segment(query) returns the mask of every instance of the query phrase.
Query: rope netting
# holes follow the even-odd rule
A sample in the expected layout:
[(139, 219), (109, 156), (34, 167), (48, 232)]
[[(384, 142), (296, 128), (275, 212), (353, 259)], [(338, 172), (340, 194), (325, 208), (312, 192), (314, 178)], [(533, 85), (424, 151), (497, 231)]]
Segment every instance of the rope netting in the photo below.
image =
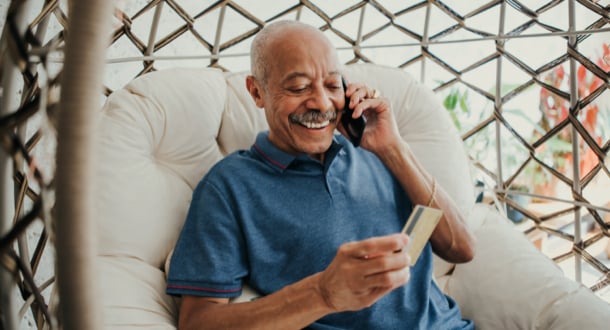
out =
[[(370, 62), (402, 68), (433, 89), (441, 99), (461, 133), (473, 164), (473, 183), (480, 187), (480, 202), (497, 204), (526, 235), (543, 234), (554, 249), (542, 250), (560, 264), (570, 263), (573, 277), (599, 293), (610, 287), (609, 253), (610, 227), (610, 73), (610, 6), (607, 1), (562, 0), (532, 1), (374, 1), (263, 1), (136, 0), (118, 2), (113, 15), (114, 31), (108, 48), (104, 96), (144, 73), (175, 66), (208, 66), (230, 71), (249, 70), (248, 50), (253, 36), (268, 22), (285, 19), (300, 20), (320, 28), (336, 46), (343, 63)], [(10, 329), (25, 317), (33, 328), (57, 327), (53, 236), (58, 108), (67, 34), (80, 32), (67, 30), (71, 4), (56, 0), (0, 3), (3, 22), (0, 52), (1, 102), (0, 117), (0, 168), (2, 179), (0, 194), (0, 277), (3, 326)]]

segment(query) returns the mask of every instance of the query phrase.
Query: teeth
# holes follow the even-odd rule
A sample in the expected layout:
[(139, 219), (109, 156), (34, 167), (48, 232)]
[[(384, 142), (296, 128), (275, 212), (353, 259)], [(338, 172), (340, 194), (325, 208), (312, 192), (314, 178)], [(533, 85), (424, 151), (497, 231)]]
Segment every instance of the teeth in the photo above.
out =
[(327, 120), (320, 123), (310, 122), (302, 122), (301, 124), (308, 128), (313, 129), (317, 129), (325, 127), (329, 125), (331, 121)]

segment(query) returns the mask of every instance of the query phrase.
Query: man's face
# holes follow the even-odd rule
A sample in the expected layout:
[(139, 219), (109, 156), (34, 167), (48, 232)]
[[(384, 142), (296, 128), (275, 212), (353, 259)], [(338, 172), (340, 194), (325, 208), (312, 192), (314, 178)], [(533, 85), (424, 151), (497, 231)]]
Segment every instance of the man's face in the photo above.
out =
[(267, 82), (261, 94), (266, 116), (270, 131), (269, 139), (277, 147), (292, 154), (305, 153), (317, 159), (322, 160), (332, 141), (339, 113), (345, 103), (338, 60), (332, 46), (317, 34), (305, 32), (277, 40), (271, 48), (273, 59), (269, 64)]

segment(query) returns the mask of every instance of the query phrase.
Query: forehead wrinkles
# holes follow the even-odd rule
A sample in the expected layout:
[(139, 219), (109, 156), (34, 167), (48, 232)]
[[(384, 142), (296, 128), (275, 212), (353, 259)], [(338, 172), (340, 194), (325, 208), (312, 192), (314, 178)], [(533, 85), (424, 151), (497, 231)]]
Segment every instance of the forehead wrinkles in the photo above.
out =
[(274, 70), (278, 69), (279, 77), (283, 83), (298, 78), (305, 78), (311, 80), (315, 80), (319, 79), (324, 80), (334, 75), (339, 74), (339, 67), (338, 60), (334, 57), (331, 49), (315, 44), (310, 43), (309, 47), (304, 43), (297, 45), (287, 45), (286, 51), (277, 57), (274, 67)]
[(269, 47), (265, 51), (269, 66), (269, 75), (278, 74), (277, 78), (284, 82), (296, 78), (302, 77), (312, 79), (320, 77), (324, 79), (338, 73), (339, 67), (339, 62), (335, 50), (326, 37), (317, 31), (300, 31), (300, 33), (290, 33), (286, 31), (269, 41)]

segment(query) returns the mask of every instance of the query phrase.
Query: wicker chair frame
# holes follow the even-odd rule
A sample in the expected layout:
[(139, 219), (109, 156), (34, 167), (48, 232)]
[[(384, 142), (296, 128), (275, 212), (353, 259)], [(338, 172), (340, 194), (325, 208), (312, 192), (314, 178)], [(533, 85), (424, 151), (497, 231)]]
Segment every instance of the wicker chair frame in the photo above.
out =
[[(40, 329), (98, 329), (101, 317), (96, 306), (92, 258), (95, 254), (93, 228), (90, 174), (95, 161), (89, 146), (96, 129), (91, 122), (91, 111), (99, 106), (99, 96), (111, 94), (114, 87), (104, 83), (104, 74), (130, 65), (130, 74), (124, 76), (124, 82), (168, 65), (195, 61), (199, 65), (231, 70), (248, 69), (232, 66), (232, 59), (248, 57), (244, 48), (266, 23), (281, 19), (302, 20), (317, 26), (334, 40), (346, 63), (371, 62), (386, 64), (377, 52), (403, 52), (405, 56), (393, 65), (414, 73), (426, 84), (428, 70), (433, 66), (445, 72), (447, 78), (433, 86), (439, 95), (461, 86), (494, 104), (492, 111), (462, 133), (465, 142), (474, 139), (483, 130), (494, 131), (496, 167), (491, 168), (471, 154), (473, 164), (491, 187), (482, 190), (501, 209), (512, 207), (525, 215), (524, 233), (540, 231), (571, 243), (571, 250), (552, 256), (558, 263), (573, 257), (575, 264), (575, 280), (582, 281), (583, 266), (594, 269), (600, 276), (588, 287), (599, 293), (610, 286), (610, 271), (607, 265), (589, 251), (592, 246), (610, 238), (609, 207), (588, 201), (585, 192), (593, 182), (610, 178), (609, 161), (610, 140), (601, 141), (581, 119), (587, 107), (610, 97), (610, 57), (596, 63), (580, 51), (579, 46), (592, 36), (610, 32), (610, 4), (584, 0), (549, 0), (535, 9), (518, 0), (494, 0), (466, 5), (450, 0), (404, 1), (399, 8), (391, 2), (379, 0), (347, 1), (345, 7), (337, 11), (321, 1), (308, 0), (277, 2), (263, 13), (254, 2), (224, 0), (214, 1), (142, 0), (122, 3), (122, 7), (115, 7), (107, 0), (75, 1), (39, 0), (35, 1), (10, 1), (9, 5), (0, 5), (6, 16), (0, 46), (1, 107), (0, 122), (0, 329), (18, 329), (27, 318), (30, 327)], [(545, 89), (570, 104), (568, 114), (533, 141), (523, 137), (506, 116), (506, 104), (533, 86)], [(579, 152), (573, 153), (571, 173), (560, 172), (537, 152), (562, 132), (570, 132), (573, 152), (586, 144), (596, 164), (581, 174)], [(531, 162), (570, 188), (572, 199), (564, 199), (551, 195), (523, 193), (512, 188)], [(554, 38), (565, 44), (565, 51), (541, 65), (534, 67), (509, 50), (508, 43), (521, 38)], [(438, 45), (457, 44), (473, 45), (492, 44), (493, 50), (459, 68), (434, 50)], [(512, 173), (503, 166), (501, 134), (506, 134), (529, 154)], [(522, 195), (564, 203), (566, 207), (546, 214), (535, 213), (508, 197)], [(494, 90), (469, 82), (466, 75), (488, 63), (495, 67)], [(527, 77), (523, 84), (503, 93), (503, 71), (510, 64)], [(185, 38), (202, 49), (198, 55), (164, 55), (174, 42)], [(568, 66), (569, 86), (554, 86), (540, 77), (563, 65)], [(586, 95), (579, 94), (578, 73), (580, 67), (601, 82)], [(497, 32), (481, 30), (473, 21), (494, 11), (499, 18)], [(561, 8), (568, 24), (563, 27), (550, 25), (543, 18)], [(423, 15), (425, 24), (418, 31), (404, 24), (404, 18), (414, 14)], [(222, 35), (231, 25), (231, 17), (238, 17), (245, 27), (228, 37)], [(507, 31), (508, 11), (522, 15), (524, 21)], [(442, 30), (432, 32), (432, 15), (440, 15), (448, 22)], [(574, 231), (556, 225), (555, 218), (570, 216)], [(374, 41), (384, 33), (396, 36), (397, 43), (379, 44)], [(591, 234), (584, 231), (585, 218), (592, 219), (597, 231)], [(588, 22), (584, 25), (575, 21), (576, 12), (585, 12)], [(127, 52), (111, 52), (114, 56), (104, 57), (109, 43), (111, 50), (130, 48)], [(370, 27), (370, 16), (375, 16), (382, 24)], [(162, 24), (172, 20), (171, 31), (163, 31)], [(149, 22), (146, 35), (141, 33), (140, 23)]]

